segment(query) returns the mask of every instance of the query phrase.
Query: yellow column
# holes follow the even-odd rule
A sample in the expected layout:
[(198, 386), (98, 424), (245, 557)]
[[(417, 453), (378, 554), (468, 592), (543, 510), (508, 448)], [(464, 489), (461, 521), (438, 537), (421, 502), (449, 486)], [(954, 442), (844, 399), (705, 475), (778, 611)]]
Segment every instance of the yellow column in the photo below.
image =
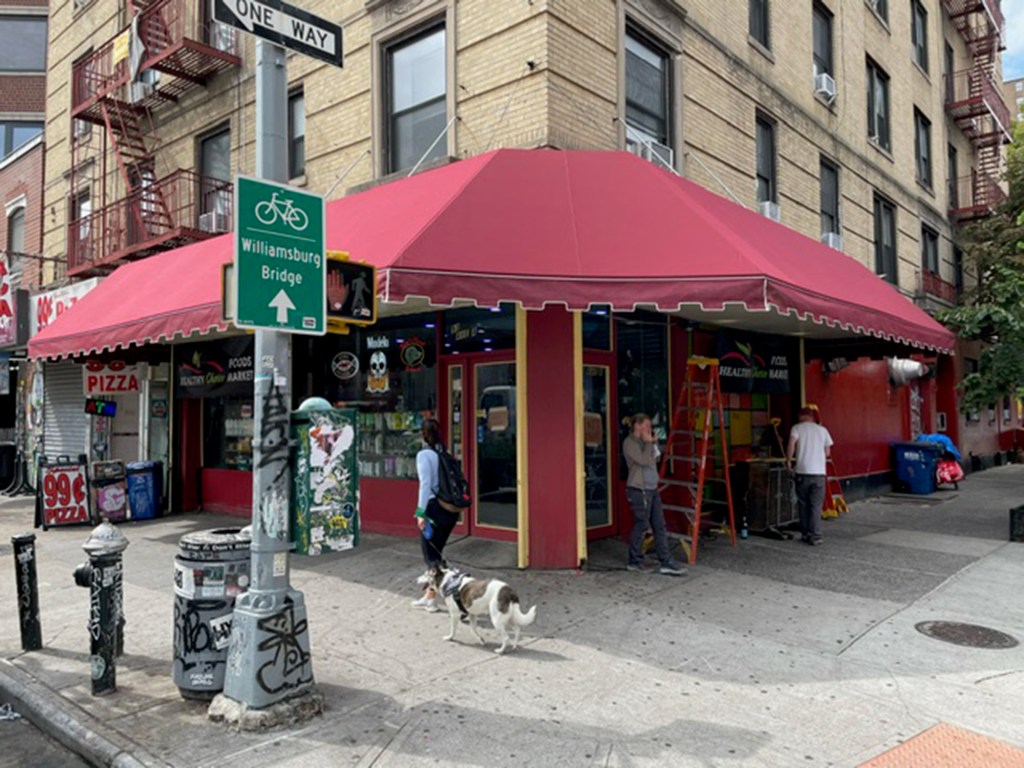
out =
[(804, 337), (799, 337), (799, 367), (800, 407), (804, 407), (807, 403), (806, 398), (806, 374), (805, 341)]
[(529, 530), (528, 525), (529, 515), (528, 430), (527, 407), (527, 332), (526, 311), (518, 303), (515, 308), (515, 362), (517, 423), (516, 428), (517, 482), (517, 525), (518, 567), (524, 569), (529, 567)]
[(586, 516), (585, 467), (584, 462), (584, 425), (582, 312), (573, 311), (573, 359), (574, 427), (576, 500), (577, 563), (582, 564), (588, 559)]

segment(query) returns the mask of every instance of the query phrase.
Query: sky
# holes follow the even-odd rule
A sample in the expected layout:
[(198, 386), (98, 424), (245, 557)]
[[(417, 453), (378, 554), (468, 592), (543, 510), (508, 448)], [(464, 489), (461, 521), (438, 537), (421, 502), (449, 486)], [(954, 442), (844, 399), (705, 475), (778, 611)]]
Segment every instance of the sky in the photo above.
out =
[(1006, 23), (1006, 41), (1007, 47), (1003, 54), (1003, 79), (1011, 79), (1024, 77), (1024, 0), (1003, 0), (1002, 7)]

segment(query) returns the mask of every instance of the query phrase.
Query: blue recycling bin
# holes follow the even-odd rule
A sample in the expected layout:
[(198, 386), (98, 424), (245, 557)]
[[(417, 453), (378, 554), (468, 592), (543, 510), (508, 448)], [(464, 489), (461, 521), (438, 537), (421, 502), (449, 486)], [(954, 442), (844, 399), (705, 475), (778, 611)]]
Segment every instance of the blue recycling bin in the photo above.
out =
[(944, 449), (939, 443), (925, 442), (906, 442), (893, 444), (895, 471), (894, 490), (898, 492), (926, 495), (935, 492), (937, 485), (936, 472), (938, 462)]
[(162, 462), (156, 461), (144, 461), (127, 463), (127, 488), (131, 520), (135, 520), (156, 518), (160, 515), (162, 504)]

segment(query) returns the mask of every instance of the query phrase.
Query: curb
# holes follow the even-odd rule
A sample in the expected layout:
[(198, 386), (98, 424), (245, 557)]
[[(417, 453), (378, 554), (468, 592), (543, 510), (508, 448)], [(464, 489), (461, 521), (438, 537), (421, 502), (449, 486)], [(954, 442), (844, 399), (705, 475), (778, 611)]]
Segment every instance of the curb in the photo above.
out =
[(89, 763), (102, 768), (166, 768), (168, 763), (148, 753), (142, 748), (102, 725), (96, 718), (65, 699), (36, 678), (5, 659), (0, 659), (0, 696), (7, 700), (38, 728)]

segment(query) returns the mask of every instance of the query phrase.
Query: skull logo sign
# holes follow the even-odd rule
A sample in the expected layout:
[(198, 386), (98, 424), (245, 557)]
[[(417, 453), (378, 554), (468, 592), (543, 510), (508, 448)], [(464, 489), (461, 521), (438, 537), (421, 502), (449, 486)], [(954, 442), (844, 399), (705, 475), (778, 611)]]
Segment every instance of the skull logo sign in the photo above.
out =
[(367, 392), (374, 393), (384, 393), (389, 391), (389, 385), (388, 364), (385, 352), (378, 349), (372, 353), (370, 357), (368, 375)]

